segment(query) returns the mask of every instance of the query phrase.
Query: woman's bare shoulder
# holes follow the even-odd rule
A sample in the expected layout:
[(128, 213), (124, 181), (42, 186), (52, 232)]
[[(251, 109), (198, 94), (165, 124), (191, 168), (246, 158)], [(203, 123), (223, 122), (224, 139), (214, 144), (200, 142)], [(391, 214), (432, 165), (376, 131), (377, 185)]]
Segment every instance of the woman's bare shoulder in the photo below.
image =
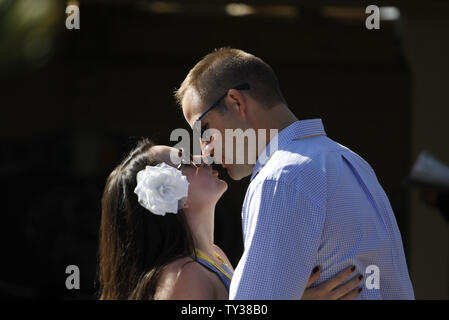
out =
[(181, 257), (171, 262), (165, 266), (163, 273), (171, 274), (179, 272), (185, 265), (192, 263), (196, 262), (195, 261), (192, 257)]
[(190, 257), (182, 257), (168, 264), (164, 269), (159, 277), (158, 284), (155, 296), (155, 299), (160, 300), (166, 300), (203, 299), (213, 299), (213, 287), (210, 281), (210, 278), (202, 266)]

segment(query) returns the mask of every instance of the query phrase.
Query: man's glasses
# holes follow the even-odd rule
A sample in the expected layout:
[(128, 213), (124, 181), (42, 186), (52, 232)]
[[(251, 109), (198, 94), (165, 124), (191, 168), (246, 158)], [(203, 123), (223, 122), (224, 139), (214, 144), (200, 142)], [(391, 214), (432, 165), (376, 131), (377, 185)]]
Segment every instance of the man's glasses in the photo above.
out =
[(229, 91), (229, 90), (233, 89), (238, 90), (249, 90), (250, 88), (249, 84), (248, 83), (244, 83), (237, 86), (227, 90), (225, 94), (224, 94), (220, 97), (196, 120), (195, 125), (196, 126), (200, 126), (201, 137), (203, 137), (204, 132), (206, 129), (201, 126), (200, 125), (200, 121), (213, 109), (217, 106), (218, 106), (222, 99), (224, 99), (227, 95)]

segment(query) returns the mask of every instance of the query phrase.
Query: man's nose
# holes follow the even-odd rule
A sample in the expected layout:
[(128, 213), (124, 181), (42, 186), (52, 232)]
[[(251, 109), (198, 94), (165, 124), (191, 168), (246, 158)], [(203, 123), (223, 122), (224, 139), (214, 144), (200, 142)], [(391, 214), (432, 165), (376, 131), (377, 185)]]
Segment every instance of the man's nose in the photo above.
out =
[(202, 152), (203, 156), (213, 156), (214, 154), (214, 148), (213, 144), (209, 143), (207, 144), (202, 148)]
[(204, 140), (201, 141), (201, 148), (203, 157), (209, 157), (209, 158), (214, 156), (214, 146), (213, 142), (214, 140), (214, 136), (211, 136), (208, 141)]

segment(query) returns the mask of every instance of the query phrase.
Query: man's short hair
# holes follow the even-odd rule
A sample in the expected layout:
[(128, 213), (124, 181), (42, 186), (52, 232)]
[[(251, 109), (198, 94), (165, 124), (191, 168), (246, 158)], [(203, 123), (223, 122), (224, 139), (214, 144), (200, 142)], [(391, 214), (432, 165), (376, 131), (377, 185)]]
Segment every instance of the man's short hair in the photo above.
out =
[(261, 104), (268, 108), (281, 103), (286, 104), (285, 100), (280, 90), (278, 80), (274, 72), (270, 66), (261, 59), (253, 55), (237, 49), (227, 47), (218, 49), (207, 55), (192, 68), (178, 90), (175, 91), (175, 97), (178, 104), (182, 107), (182, 101), (185, 94), (188, 89), (193, 88), (199, 95), (203, 103), (207, 105), (211, 104), (228, 90), (240, 84), (248, 83), (251, 89), (245, 92)]

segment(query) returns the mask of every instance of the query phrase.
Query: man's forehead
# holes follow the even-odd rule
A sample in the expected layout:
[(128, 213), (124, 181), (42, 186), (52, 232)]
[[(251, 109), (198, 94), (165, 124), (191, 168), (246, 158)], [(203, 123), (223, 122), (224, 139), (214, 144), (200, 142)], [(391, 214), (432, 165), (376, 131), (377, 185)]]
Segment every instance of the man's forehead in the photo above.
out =
[(199, 95), (197, 91), (193, 88), (189, 88), (186, 92), (183, 98), (182, 103), (182, 108), (185, 119), (187, 120), (191, 127), (193, 127), (194, 122), (199, 118), (206, 108), (203, 104)]

